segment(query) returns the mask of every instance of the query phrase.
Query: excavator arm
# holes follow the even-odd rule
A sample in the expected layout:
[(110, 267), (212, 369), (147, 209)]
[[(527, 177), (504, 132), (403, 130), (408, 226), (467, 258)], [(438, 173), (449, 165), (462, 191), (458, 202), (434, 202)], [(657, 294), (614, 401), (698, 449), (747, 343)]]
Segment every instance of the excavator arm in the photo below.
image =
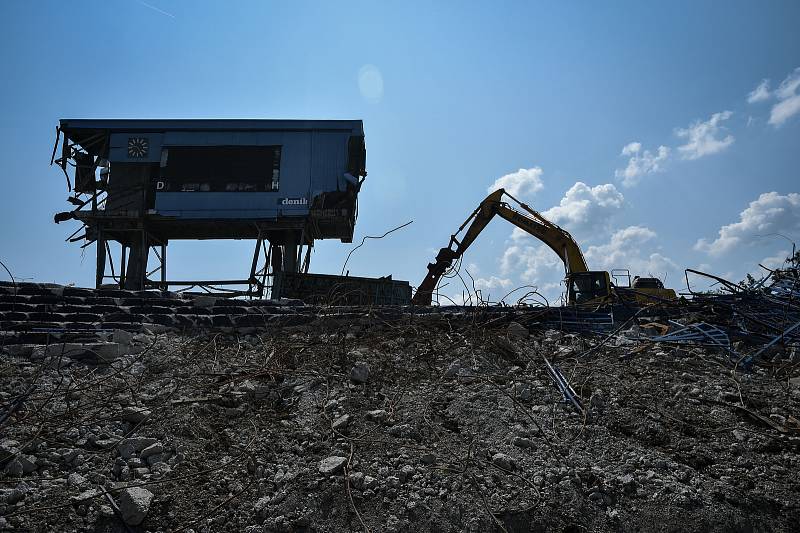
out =
[[(459, 259), (493, 218), (496, 214), (541, 241), (554, 251), (564, 262), (566, 273), (587, 272), (588, 267), (578, 245), (567, 231), (545, 219), (537, 212), (502, 189), (498, 190), (488, 195), (451, 237), (447, 247), (440, 249), (435, 262), (428, 265), (428, 273), (418, 288), (412, 300), (415, 305), (431, 305), (432, 295), (439, 281), (455, 261)], [(503, 201), (503, 196), (509, 196), (523, 211), (512, 208), (508, 203)], [(460, 242), (457, 237), (466, 227), (467, 229)]]

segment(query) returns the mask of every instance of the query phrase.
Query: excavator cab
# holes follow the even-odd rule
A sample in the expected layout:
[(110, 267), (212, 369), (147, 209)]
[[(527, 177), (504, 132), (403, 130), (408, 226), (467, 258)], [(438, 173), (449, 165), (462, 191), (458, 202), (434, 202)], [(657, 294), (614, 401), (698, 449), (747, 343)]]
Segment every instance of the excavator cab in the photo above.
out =
[(570, 304), (602, 303), (608, 300), (611, 294), (611, 284), (608, 272), (602, 271), (588, 271), (584, 272), (574, 272), (569, 274), (567, 278), (567, 297)]

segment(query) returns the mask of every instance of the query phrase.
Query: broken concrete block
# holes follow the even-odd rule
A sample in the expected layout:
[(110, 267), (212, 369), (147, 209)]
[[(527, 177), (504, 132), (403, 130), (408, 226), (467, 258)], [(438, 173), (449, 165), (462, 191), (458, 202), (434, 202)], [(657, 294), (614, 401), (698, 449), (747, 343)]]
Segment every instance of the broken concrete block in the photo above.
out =
[(347, 427), (350, 421), (350, 415), (344, 414), (336, 419), (332, 424), (332, 428), (337, 431), (344, 431)]
[(151, 413), (152, 412), (143, 407), (136, 407), (130, 406), (124, 408), (121, 415), (122, 420), (135, 424), (139, 424), (140, 423), (150, 416)]
[(521, 340), (529, 338), (529, 332), (527, 328), (517, 322), (511, 322), (507, 328), (507, 337), (511, 340)]
[(365, 383), (369, 380), (370, 372), (370, 368), (366, 362), (361, 361), (355, 363), (351, 370), (350, 375), (351, 381), (357, 384), (361, 384)]
[(515, 465), (514, 460), (509, 456), (505, 454), (501, 453), (497, 453), (492, 456), (492, 463), (496, 466), (504, 470), (510, 471), (514, 469)]
[(123, 490), (119, 497), (118, 503), (122, 516), (123, 520), (127, 525), (134, 526), (140, 525), (144, 520), (149, 510), (154, 495), (147, 489), (140, 487), (133, 487)]
[(163, 453), (164, 449), (163, 445), (159, 442), (157, 442), (147, 447), (142, 450), (139, 457), (143, 460), (151, 456)]
[(142, 437), (132, 437), (121, 441), (117, 446), (120, 456), (124, 459), (130, 459), (135, 452), (139, 452), (156, 443), (158, 441), (154, 438)]
[(330, 456), (320, 461), (318, 468), (320, 473), (327, 476), (334, 475), (342, 471), (347, 462), (347, 458), (339, 456)]

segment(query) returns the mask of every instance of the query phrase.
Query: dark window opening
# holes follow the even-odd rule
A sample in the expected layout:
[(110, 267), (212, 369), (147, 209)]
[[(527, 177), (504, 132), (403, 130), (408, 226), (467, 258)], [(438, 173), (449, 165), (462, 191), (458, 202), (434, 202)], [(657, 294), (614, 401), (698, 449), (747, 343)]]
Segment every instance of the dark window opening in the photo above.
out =
[(212, 147), (165, 147), (162, 153), (160, 178), (154, 183), (155, 192), (269, 192), (278, 191), (280, 186), (280, 168), (281, 146), (214, 146)]
[(586, 273), (574, 274), (570, 277), (569, 284), (569, 292), (570, 300), (579, 303), (587, 302), (597, 298), (608, 296), (609, 289), (604, 272), (588, 272)]

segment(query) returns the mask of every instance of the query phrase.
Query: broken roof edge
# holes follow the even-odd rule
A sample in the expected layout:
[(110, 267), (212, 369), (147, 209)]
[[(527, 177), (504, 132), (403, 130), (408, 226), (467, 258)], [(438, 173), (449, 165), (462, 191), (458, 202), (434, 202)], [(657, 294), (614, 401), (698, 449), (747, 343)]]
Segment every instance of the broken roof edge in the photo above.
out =
[(130, 132), (135, 131), (256, 131), (287, 130), (303, 131), (316, 130), (349, 130), (353, 135), (364, 136), (363, 121), (359, 119), (353, 120), (316, 120), (294, 119), (59, 119), (60, 127), (62, 131), (87, 130), (102, 130)]

